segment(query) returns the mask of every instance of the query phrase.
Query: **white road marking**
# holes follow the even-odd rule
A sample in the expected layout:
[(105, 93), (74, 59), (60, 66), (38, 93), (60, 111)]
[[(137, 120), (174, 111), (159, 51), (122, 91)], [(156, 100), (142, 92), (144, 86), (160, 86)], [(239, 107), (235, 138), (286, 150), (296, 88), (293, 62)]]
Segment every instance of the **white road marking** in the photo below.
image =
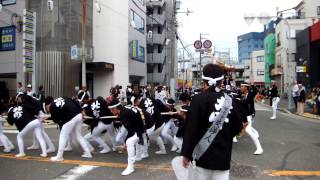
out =
[(82, 165), (78, 166), (77, 166), (71, 169), (65, 173), (54, 179), (55, 180), (76, 180), (78, 179), (90, 171), (91, 171), (99, 166)]

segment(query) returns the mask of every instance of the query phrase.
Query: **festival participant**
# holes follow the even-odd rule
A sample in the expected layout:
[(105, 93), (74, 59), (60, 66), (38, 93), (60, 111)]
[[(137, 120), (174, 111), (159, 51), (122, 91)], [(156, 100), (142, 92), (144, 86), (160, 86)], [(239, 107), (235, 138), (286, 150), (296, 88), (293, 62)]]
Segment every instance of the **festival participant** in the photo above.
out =
[(61, 130), (59, 138), (59, 145), (57, 154), (55, 157), (51, 157), (51, 161), (63, 161), (63, 156), (64, 148), (66, 147), (67, 143), (71, 136), (74, 136), (84, 150), (82, 157), (87, 158), (92, 158), (91, 152), (88, 144), (81, 134), (81, 129), (83, 118), (82, 119), (81, 108), (79, 103), (69, 98), (63, 98), (61, 97), (54, 100), (52, 97), (47, 97), (45, 100), (45, 108), (47, 112), (51, 114), (51, 118), (54, 122), (58, 124)]

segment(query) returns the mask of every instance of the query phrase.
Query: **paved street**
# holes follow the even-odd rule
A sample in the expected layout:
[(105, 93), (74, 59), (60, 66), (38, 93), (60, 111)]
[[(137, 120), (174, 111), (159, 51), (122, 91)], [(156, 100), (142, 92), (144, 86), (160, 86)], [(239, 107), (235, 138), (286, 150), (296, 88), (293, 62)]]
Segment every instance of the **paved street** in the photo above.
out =
[[(258, 156), (252, 155), (255, 149), (251, 139), (247, 136), (240, 138), (238, 143), (234, 144), (232, 161), (231, 180), (246, 179), (280, 180), (295, 179), (302, 179), (315, 180), (320, 179), (320, 121), (308, 119), (293, 115), (278, 113), (278, 120), (269, 120), (271, 113), (269, 107), (262, 105), (256, 104), (257, 114), (254, 125), (260, 134), (260, 138), (265, 154)], [(103, 155), (95, 153), (93, 159), (85, 159), (80, 157), (81, 153), (80, 148), (74, 147), (74, 152), (66, 152), (64, 157), (65, 161), (58, 163), (50, 162), (49, 158), (41, 158), (38, 151), (26, 151), (28, 156), (25, 158), (15, 158), (14, 155), (18, 150), (11, 154), (6, 154), (0, 153), (0, 169), (1, 179), (12, 180), (22, 179), (26, 180), (37, 179), (65, 179), (78, 176), (78, 179), (146, 179), (158, 180), (163, 179), (170, 180), (176, 179), (170, 167), (170, 160), (178, 154), (172, 153), (168, 155), (154, 155), (155, 147), (153, 144), (150, 151), (150, 158), (136, 164), (136, 170), (130, 177), (124, 177), (120, 175), (121, 171), (126, 167), (126, 156), (122, 154), (114, 153)], [(56, 145), (58, 144), (58, 131), (55, 126), (49, 125), (46, 130)], [(8, 136), (16, 145), (16, 132), (11, 130), (6, 130)], [(25, 141), (25, 146), (31, 145), (32, 140), (30, 134)], [(282, 174), (278, 177), (277, 173)]]

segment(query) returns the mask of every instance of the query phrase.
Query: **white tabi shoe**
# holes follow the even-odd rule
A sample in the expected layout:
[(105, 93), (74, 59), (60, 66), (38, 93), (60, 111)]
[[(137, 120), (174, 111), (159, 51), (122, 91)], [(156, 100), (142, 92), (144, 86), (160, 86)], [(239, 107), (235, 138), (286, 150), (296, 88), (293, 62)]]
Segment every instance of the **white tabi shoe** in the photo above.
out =
[(103, 149), (98, 153), (102, 154), (105, 154), (110, 152), (112, 150), (109, 148), (105, 148)]
[(57, 162), (65, 160), (61, 157), (53, 156), (55, 157), (51, 157), (50, 160), (54, 162)]
[(127, 167), (121, 174), (121, 175), (126, 176), (131, 174), (135, 171), (134, 170), (133, 166), (127, 166)]
[(49, 148), (49, 150), (48, 148), (46, 152), (49, 153), (54, 153), (55, 152), (55, 148)]
[(32, 146), (27, 147), (27, 150), (38, 150), (39, 148), (39, 146), (32, 145)]
[(90, 152), (84, 152), (81, 156), (81, 157), (86, 158), (92, 158), (92, 156)]
[(166, 150), (158, 150), (160, 151), (156, 151), (155, 154), (157, 154), (162, 155), (167, 154)]
[(254, 155), (259, 155), (263, 154), (263, 149), (261, 148), (262, 149), (257, 149), (254, 153)]
[(16, 154), (15, 157), (19, 157), (17, 158), (22, 157), (26, 156), (26, 154), (22, 153), (18, 153), (20, 154)]
[(40, 154), (41, 157), (47, 157), (47, 154), (45, 153)]
[(71, 152), (72, 151), (72, 147), (70, 145), (68, 148), (68, 146), (64, 148), (64, 151), (67, 152)]
[(275, 120), (277, 118), (273, 116), (269, 118), (272, 120)]
[(175, 145), (173, 145), (171, 149), (172, 152), (177, 151), (178, 147)]

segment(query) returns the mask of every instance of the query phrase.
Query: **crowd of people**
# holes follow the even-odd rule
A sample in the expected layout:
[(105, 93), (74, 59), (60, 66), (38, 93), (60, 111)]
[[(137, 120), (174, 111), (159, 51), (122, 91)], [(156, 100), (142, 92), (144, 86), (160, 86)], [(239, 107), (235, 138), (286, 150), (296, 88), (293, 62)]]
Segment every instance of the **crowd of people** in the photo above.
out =
[[(160, 155), (167, 154), (166, 143), (170, 150), (182, 154), (171, 162), (178, 179), (185, 179), (186, 174), (191, 179), (205, 179), (209, 177), (213, 177), (224, 180), (229, 178), (230, 162), (233, 142), (238, 142), (237, 136), (241, 137), (244, 133), (248, 134), (255, 146), (254, 155), (263, 155), (263, 149), (259, 139), (259, 132), (253, 126), (255, 114), (254, 100), (258, 92), (257, 88), (253, 85), (245, 83), (235, 86), (224, 68), (218, 65), (208, 64), (203, 69), (203, 82), (200, 94), (192, 95), (186, 92), (179, 95), (179, 106), (176, 105), (176, 101), (170, 97), (168, 87), (158, 86), (153, 89), (149, 86), (143, 88), (137, 84), (123, 88), (118, 85), (110, 89), (110, 96), (92, 98), (86, 87), (82, 87), (75, 96), (54, 98), (50, 96), (45, 97), (42, 86), (37, 96), (32, 90), (32, 86), (27, 85), (27, 90), (23, 90), (22, 86), (18, 85), (18, 95), (6, 106), (1, 105), (1, 122), (7, 121), (11, 125), (15, 125), (19, 132), (17, 136), (17, 144), (19, 152), (16, 157), (25, 157), (24, 139), (27, 133), (33, 132), (33, 144), (26, 149), (30, 150), (41, 148), (41, 157), (47, 157), (49, 153), (57, 152), (56, 156), (51, 157), (51, 161), (64, 161), (63, 152), (72, 150), (74, 142), (78, 142), (83, 151), (82, 158), (91, 158), (94, 149), (99, 149), (99, 153), (103, 154), (115, 151), (127, 151), (127, 167), (121, 175), (128, 175), (134, 172), (134, 163), (149, 157), (149, 149), (150, 143), (155, 143), (159, 149), (153, 153)], [(57, 149), (46, 132), (42, 122), (49, 121), (50, 119), (58, 125), (60, 131), (58, 147)], [(10, 152), (14, 149), (14, 145), (2, 131), (2, 125), (0, 122), (0, 141), (4, 148), (4, 152)], [(273, 97), (272, 104), (274, 110), (271, 119), (276, 119), (276, 106), (280, 99), (275, 84), (269, 95)], [(82, 130), (83, 123), (88, 126), (89, 130), (83, 137)], [(106, 132), (109, 136), (103, 137)]]

